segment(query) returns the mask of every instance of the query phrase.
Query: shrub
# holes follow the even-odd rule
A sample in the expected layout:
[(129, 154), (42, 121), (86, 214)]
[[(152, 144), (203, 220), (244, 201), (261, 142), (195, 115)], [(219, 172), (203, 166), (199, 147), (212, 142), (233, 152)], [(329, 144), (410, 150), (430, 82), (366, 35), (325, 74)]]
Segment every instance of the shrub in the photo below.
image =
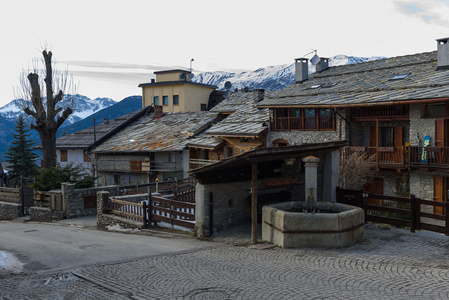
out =
[(94, 183), (94, 178), (86, 174), (83, 169), (80, 165), (72, 166), (74, 164), (70, 163), (63, 166), (62, 167), (59, 163), (56, 167), (44, 168), (39, 169), (39, 173), (36, 177), (36, 181), (32, 186), (35, 190), (48, 191), (54, 189), (59, 189), (62, 182), (68, 182), (75, 183), (77, 188), (84, 188), (93, 187)]

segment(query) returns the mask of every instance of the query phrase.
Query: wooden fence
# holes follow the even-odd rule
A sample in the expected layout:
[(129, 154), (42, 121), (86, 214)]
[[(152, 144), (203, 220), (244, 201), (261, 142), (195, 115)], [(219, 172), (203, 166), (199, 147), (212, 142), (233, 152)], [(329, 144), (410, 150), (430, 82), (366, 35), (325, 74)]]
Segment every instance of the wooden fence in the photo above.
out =
[(19, 203), (21, 202), (20, 195), (20, 189), (18, 188), (14, 188), (0, 187), (0, 201), (12, 203)]
[(119, 186), (117, 195), (122, 195), (120, 196), (129, 195), (133, 195), (147, 193), (149, 188), (151, 188), (152, 192), (157, 192), (155, 191), (166, 193), (172, 193), (194, 189), (194, 185), (195, 183), (193, 178), (190, 177), (185, 179), (179, 180), (175, 180), (163, 181), (156, 183), (154, 182), (146, 184), (134, 185), (123, 186)]
[(145, 200), (138, 203), (120, 200), (115, 198), (111, 198), (111, 207), (110, 212), (118, 216), (134, 221), (141, 222), (145, 226), (162, 222), (170, 224), (172, 227), (177, 226), (193, 229), (195, 228), (195, 190), (193, 190), (177, 193), (175, 193), (175, 199), (171, 200), (166, 198), (151, 196), (151, 201)]
[(337, 189), (337, 202), (360, 207), (364, 209), (365, 213), (365, 222), (371, 222), (389, 224), (394, 226), (410, 228), (411, 232), (415, 232), (415, 230), (427, 230), (445, 234), (449, 237), (449, 202), (441, 202), (417, 198), (412, 195), (409, 198), (403, 197), (390, 196), (360, 191)]
[(141, 222), (145, 225), (147, 224), (147, 203), (143, 202), (144, 203), (136, 203), (125, 201), (119, 200), (111, 197), (111, 212), (117, 216), (131, 220)]

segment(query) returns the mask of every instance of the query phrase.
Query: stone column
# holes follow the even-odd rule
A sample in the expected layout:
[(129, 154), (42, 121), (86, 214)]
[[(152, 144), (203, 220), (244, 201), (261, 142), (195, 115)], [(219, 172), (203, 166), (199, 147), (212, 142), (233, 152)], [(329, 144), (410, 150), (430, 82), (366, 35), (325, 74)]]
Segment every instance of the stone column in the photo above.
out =
[(315, 200), (317, 200), (317, 170), (318, 164), (320, 160), (319, 158), (313, 156), (309, 156), (302, 159), (305, 164), (305, 199), (308, 199), (310, 193), (312, 194)]
[(108, 198), (109, 194), (109, 192), (105, 191), (99, 191), (101, 192), (97, 192), (97, 226), (100, 226), (101, 224), (101, 217), (103, 213), (104, 207), (104, 203), (106, 198)]
[(74, 199), (75, 189), (75, 184), (69, 183), (62, 183), (61, 185), (61, 189), (63, 209), (67, 218), (70, 218), (77, 217), (77, 208), (78, 206), (76, 202), (76, 199)]

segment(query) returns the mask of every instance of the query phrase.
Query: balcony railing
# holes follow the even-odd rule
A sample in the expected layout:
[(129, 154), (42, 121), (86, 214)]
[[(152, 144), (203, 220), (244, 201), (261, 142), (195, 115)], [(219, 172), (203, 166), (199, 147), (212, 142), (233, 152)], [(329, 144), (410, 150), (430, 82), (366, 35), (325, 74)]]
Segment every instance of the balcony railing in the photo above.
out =
[(189, 161), (190, 167), (190, 169), (193, 169), (200, 168), (204, 166), (212, 164), (218, 162), (218, 160), (213, 160), (199, 159), (195, 159), (191, 158)]
[(372, 156), (376, 163), (379, 169), (390, 169), (413, 168), (438, 168), (440, 169), (449, 168), (449, 147), (440, 147), (405, 146), (401, 147), (346, 147), (342, 149), (342, 160), (348, 157), (355, 152), (364, 153), (368, 156)]

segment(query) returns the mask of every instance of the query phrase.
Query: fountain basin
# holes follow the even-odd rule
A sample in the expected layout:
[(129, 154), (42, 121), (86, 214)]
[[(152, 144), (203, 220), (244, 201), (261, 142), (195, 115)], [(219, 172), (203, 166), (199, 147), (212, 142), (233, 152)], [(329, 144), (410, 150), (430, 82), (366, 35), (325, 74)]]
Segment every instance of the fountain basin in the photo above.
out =
[[(262, 239), (266, 241), (285, 248), (324, 247), (328, 247), (339, 248), (351, 245), (363, 239), (364, 229), (364, 213), (363, 209), (345, 204), (326, 202), (318, 202), (320, 213), (303, 213), (302, 210), (304, 202), (293, 201), (264, 206), (262, 210)], [(322, 211), (327, 211), (330, 213), (321, 213)]]

